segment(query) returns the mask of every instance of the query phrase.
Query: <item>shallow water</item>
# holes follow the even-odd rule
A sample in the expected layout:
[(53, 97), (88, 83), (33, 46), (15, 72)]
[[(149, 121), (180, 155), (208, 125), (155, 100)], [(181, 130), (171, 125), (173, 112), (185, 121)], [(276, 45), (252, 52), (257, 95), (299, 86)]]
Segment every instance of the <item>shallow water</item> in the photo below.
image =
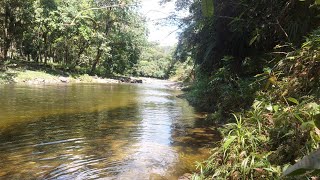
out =
[(209, 152), (209, 147), (217, 138), (215, 132), (208, 128), (199, 114), (195, 113), (193, 108), (184, 100), (175, 97), (181, 92), (167, 89), (164, 83), (152, 84), (84, 84), (39, 86), (16, 86), (12, 85), (0, 86), (0, 179), (175, 179), (184, 173), (194, 170), (195, 166), (194, 161), (206, 158)]

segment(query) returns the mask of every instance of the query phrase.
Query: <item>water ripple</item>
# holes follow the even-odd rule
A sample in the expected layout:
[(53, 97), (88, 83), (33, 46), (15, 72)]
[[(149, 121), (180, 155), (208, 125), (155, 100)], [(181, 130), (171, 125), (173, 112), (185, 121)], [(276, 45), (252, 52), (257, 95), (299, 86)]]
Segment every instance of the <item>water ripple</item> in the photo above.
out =
[(147, 85), (71, 85), (61, 87), (51, 86), (39, 88), (35, 87), (14, 87), (0, 89), (6, 93), (0, 93), (0, 103), (3, 107), (0, 111), (0, 167), (0, 179), (122, 179), (147, 179), (156, 177), (160, 178), (173, 179), (187, 171), (189, 166), (193, 166), (188, 158), (194, 158), (204, 153), (198, 147), (194, 147), (185, 140), (199, 141), (199, 135), (191, 136), (197, 132), (188, 132), (188, 128), (196, 127), (197, 123), (193, 110), (186, 101), (175, 98), (174, 93), (161, 85), (157, 86)]

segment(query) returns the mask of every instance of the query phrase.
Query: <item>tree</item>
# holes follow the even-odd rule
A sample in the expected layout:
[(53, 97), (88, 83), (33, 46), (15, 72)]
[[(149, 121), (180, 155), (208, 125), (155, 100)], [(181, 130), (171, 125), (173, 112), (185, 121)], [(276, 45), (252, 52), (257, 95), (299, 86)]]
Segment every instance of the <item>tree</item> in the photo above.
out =
[[(213, 1), (214, 6), (210, 12), (213, 12), (212, 17), (206, 17), (204, 12), (203, 4), (211, 2), (212, 0), (191, 2), (186, 0), (176, 0), (177, 9), (182, 9), (189, 8), (190, 16), (179, 21), (184, 24), (184, 30), (180, 35), (180, 39), (176, 54), (179, 57), (184, 59), (188, 53), (194, 58), (195, 62), (201, 66), (205, 72), (210, 73), (226, 64), (222, 59), (226, 56), (232, 56), (231, 64), (233, 72), (237, 74), (246, 73), (254, 73), (262, 70), (263, 60), (254, 58), (268, 51), (272, 51), (276, 44), (283, 44), (288, 42), (298, 46), (303, 40), (302, 36), (314, 29), (319, 24), (319, 20), (316, 18), (319, 13), (319, 9), (315, 6), (315, 0), (305, 1), (296, 0), (288, 1), (275, 0), (271, 2), (267, 1), (257, 1), (243, 0), (239, 1), (231, 0), (226, 1), (218, 0)], [(254, 72), (245, 72), (246, 68), (242, 66), (246, 63), (251, 63), (251, 65), (256, 66)], [(254, 62), (247, 62), (249, 60)]]
[(23, 39), (23, 34), (26, 30), (30, 24), (31, 17), (32, 11), (32, 6), (33, 0), (4, 0), (0, 2), (0, 21), (1, 23), (0, 28), (2, 32), (0, 36), (1, 50), (1, 58), (6, 59), (11, 46), (15, 48), (11, 48), (11, 55), (12, 57), (15, 50), (15, 53), (20, 46), (21, 48), (21, 39)]
[(50, 63), (58, 64), (67, 70), (83, 69), (83, 73), (99, 74), (122, 73), (129, 72), (128, 69), (134, 66), (138, 61), (141, 49), (146, 40), (145, 28), (143, 18), (138, 12), (138, 1), (134, 0), (128, 0), (124, 1), (116, 0), (111, 1), (103, 0), (72, 0), (68, 1), (52, 0), (5, 0), (0, 2), (0, 24), (1, 28), (0, 43), (1, 57), (6, 58), (10, 50), (12, 58), (14, 56), (18, 58), (45, 64)]

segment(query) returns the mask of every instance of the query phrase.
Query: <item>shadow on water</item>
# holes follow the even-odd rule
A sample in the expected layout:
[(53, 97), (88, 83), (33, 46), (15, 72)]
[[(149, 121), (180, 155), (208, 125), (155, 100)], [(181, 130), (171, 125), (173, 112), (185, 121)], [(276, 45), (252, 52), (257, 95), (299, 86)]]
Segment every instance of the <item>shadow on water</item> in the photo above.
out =
[(172, 142), (172, 146), (179, 154), (179, 166), (176, 166), (175, 172), (182, 172), (194, 172), (196, 169), (196, 162), (201, 162), (205, 160), (210, 156), (211, 152), (211, 148), (216, 146), (216, 143), (221, 139), (220, 134), (217, 129), (212, 129), (211, 126), (207, 126), (207, 123), (204, 118), (195, 118), (195, 124), (192, 126), (182, 126), (178, 124), (174, 124), (171, 132), (173, 141)]

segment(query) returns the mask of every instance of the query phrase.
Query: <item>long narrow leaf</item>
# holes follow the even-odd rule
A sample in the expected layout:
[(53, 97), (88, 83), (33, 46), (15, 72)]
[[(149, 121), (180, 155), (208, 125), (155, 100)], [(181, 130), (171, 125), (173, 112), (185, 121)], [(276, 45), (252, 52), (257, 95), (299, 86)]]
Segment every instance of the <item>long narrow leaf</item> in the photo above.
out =
[(236, 139), (236, 136), (231, 136), (229, 137), (228, 138), (224, 143), (223, 146), (224, 149), (227, 149), (232, 142)]
[(318, 149), (318, 150), (306, 156), (302, 159), (292, 166), (289, 167), (283, 172), (283, 176), (287, 176), (300, 175), (304, 173), (309, 170), (319, 170), (320, 168), (320, 149)]
[(295, 105), (299, 105), (299, 103), (297, 99), (290, 97), (286, 99), (289, 100), (291, 102), (297, 104)]

